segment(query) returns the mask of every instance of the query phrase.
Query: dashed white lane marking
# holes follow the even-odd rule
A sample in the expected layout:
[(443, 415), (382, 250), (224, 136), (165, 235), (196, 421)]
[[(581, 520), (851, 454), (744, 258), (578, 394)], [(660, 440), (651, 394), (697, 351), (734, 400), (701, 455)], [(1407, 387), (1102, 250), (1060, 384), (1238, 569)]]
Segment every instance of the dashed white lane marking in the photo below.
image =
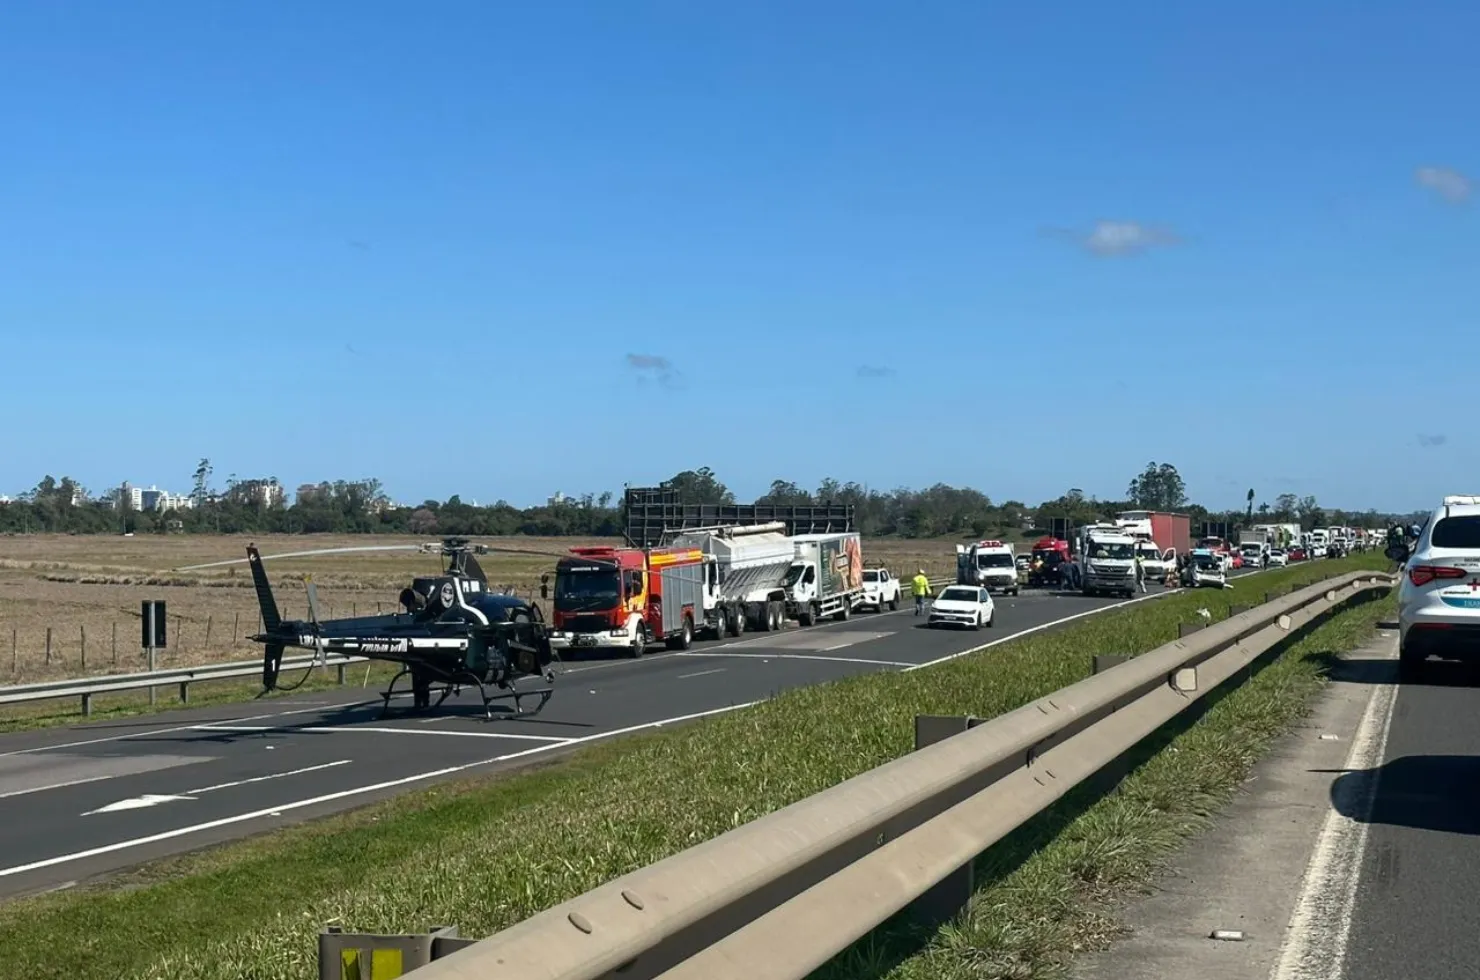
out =
[[(1369, 820), (1376, 798), (1399, 686), (1392, 683), (1377, 683), (1352, 741), (1344, 769), (1351, 775), (1335, 786), (1332, 807), (1326, 818), (1304, 876), (1299, 897), (1289, 923), (1279, 959), (1270, 974), (1271, 980), (1341, 980), (1357, 901), (1357, 893), (1370, 827)], [(1397, 650), (1395, 641), (1387, 659), (1393, 659)]]
[(346, 759), (287, 771), (243, 779), (185, 791), (187, 795), (197, 795), (225, 789), (308, 773), (350, 764), (352, 760)]
[(687, 679), (725, 672), (728, 668), (716, 668), (697, 672), (677, 675), (679, 679)]
[(363, 733), (491, 738), (559, 743), (572, 741), (568, 738), (502, 732), (485, 732), (439, 729), (414, 729), (395, 727), (375, 727), (348, 725), (341, 727), (309, 726), (262, 726), (228, 725), (196, 725), (193, 730), (231, 733), (276, 732), (287, 734), (299, 733), (322, 734)]

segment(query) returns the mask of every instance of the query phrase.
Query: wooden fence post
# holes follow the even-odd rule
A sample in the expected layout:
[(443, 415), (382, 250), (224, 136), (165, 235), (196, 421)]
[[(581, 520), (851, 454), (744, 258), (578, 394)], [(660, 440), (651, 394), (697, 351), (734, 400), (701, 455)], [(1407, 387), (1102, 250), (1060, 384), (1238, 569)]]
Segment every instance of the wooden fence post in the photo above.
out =
[(112, 661), (115, 666), (118, 662), (117, 641), (117, 621), (112, 622), (112, 632), (111, 651)]
[(52, 642), (52, 628), (47, 626), (46, 633), (45, 656), (45, 661), (48, 666), (51, 662)]
[(209, 614), (206, 629), (205, 638), (203, 646), (208, 649), (210, 644), (210, 639), (213, 622), (213, 616)]
[(80, 635), (80, 653), (81, 667), (85, 670), (87, 665), (86, 650), (86, 636), (85, 625), (79, 625)]

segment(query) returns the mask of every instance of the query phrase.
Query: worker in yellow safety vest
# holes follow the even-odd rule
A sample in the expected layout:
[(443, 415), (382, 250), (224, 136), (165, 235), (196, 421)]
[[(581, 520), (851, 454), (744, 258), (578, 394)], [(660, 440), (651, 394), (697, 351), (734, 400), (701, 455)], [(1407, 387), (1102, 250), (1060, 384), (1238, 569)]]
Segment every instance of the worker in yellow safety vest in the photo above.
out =
[(924, 601), (926, 597), (931, 595), (930, 583), (922, 568), (912, 580), (912, 590), (915, 601), (915, 615), (922, 615), (924, 608)]

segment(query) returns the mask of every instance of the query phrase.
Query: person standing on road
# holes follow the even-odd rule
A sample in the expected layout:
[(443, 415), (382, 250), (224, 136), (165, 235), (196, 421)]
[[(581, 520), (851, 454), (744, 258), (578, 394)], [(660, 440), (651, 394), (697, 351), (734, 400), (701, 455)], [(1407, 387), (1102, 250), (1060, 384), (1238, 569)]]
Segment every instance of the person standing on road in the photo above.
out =
[(1134, 556), (1134, 569), (1135, 581), (1139, 591), (1143, 593), (1147, 592), (1147, 588), (1145, 578), (1145, 570), (1142, 557), (1139, 553)]
[(926, 597), (931, 595), (930, 583), (922, 568), (912, 580), (912, 591), (915, 601), (915, 615), (920, 616), (924, 610), (924, 602)]

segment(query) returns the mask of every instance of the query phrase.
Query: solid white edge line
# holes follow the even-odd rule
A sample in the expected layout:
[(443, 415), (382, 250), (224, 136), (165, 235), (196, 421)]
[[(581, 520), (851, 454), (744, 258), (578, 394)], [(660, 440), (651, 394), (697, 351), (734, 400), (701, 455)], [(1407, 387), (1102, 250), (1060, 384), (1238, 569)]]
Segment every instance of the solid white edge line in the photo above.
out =
[(231, 825), (350, 797), (425, 781), (488, 765), (649, 729), (653, 729), (750, 707), (761, 702), (754, 701), (695, 713), (576, 738), (561, 743), (543, 745), (492, 758), (435, 770), (231, 816), (37, 861), (0, 870), (0, 877), (12, 876)]
[(1345, 780), (1335, 791), (1343, 798), (1332, 802), (1301, 882), (1301, 889), (1284, 936), (1278, 960), (1269, 975), (1270, 980), (1341, 980), (1344, 974), (1346, 954), (1357, 902), (1357, 894), (1370, 828), (1370, 815), (1374, 807), (1400, 685), (1393, 683), (1377, 683), (1372, 692), (1353, 739), (1344, 768), (1347, 773), (1365, 773), (1363, 777)]

